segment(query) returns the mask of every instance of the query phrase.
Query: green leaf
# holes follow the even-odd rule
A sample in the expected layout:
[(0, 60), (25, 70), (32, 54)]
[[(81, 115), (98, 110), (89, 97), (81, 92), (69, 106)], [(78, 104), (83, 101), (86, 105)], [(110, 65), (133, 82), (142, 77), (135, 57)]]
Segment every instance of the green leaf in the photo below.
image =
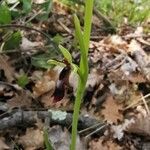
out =
[(11, 13), (6, 5), (0, 5), (0, 24), (10, 24), (11, 22)]
[(90, 40), (91, 26), (92, 19), (93, 5), (93, 1), (95, 0), (86, 0), (85, 3), (85, 11), (84, 26), (84, 32), (83, 37), (84, 35), (83, 40), (84, 38), (85, 50), (87, 54), (88, 52), (89, 44)]
[(22, 37), (20, 31), (16, 31), (18, 32), (13, 33), (9, 39), (5, 42), (4, 46), (4, 50), (12, 50), (19, 47), (19, 46), (21, 42)]
[(53, 37), (53, 41), (57, 44), (59, 44), (63, 42), (63, 37), (59, 34), (55, 34), (57, 35)]
[(32, 5), (31, 0), (22, 0), (23, 4), (23, 10), (25, 14), (26, 12), (26, 14), (30, 12), (32, 7)]
[(29, 83), (29, 80), (27, 75), (25, 74), (24, 74), (20, 76), (17, 81), (17, 84), (23, 88)]
[(53, 148), (51, 143), (48, 137), (48, 133), (47, 129), (44, 129), (44, 140), (46, 148), (46, 150), (53, 150)]
[(52, 67), (52, 65), (48, 64), (47, 61), (49, 60), (50, 54), (48, 53), (44, 54), (37, 55), (32, 57), (31, 60), (32, 65), (38, 68), (48, 69)]
[(70, 65), (72, 66), (73, 72), (77, 73), (79, 69), (79, 67), (75, 64)]
[(87, 59), (87, 54), (85, 48), (83, 36), (81, 29), (80, 23), (78, 18), (75, 14), (74, 16), (74, 20), (75, 28), (75, 32), (77, 39), (79, 43), (81, 54), (80, 67), (80, 71), (83, 73), (85, 69), (85, 67), (87, 67), (86, 61)]
[(72, 57), (68, 50), (62, 46), (60, 44), (59, 47), (63, 55), (67, 61), (71, 64), (72, 62)]
[(75, 15), (74, 16), (74, 20), (75, 28), (75, 32), (77, 39), (79, 43), (81, 54), (81, 56), (85, 55), (86, 57), (86, 54), (84, 42), (83, 35), (80, 24), (78, 17)]
[(80, 78), (82, 78), (82, 74), (80, 68), (79, 69), (78, 65), (72, 63), (71, 65), (73, 72), (78, 74)]
[(67, 66), (65, 64), (60, 62), (56, 60), (51, 59), (46, 62), (51, 65), (55, 65), (58, 66), (56, 65), (63, 67)]
[(38, 20), (45, 21), (49, 18), (49, 13), (51, 12), (52, 6), (52, 0), (47, 0), (42, 4), (40, 4), (41, 8), (43, 11), (44, 12), (40, 14), (36, 17)]

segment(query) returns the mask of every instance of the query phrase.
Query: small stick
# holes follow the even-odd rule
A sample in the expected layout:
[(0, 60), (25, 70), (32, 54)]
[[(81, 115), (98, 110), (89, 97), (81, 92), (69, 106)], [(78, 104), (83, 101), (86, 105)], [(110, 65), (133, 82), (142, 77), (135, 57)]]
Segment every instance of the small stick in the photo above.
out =
[[(139, 101), (143, 100), (141, 98), (136, 101), (138, 102), (133, 103), (130, 105), (124, 108), (124, 111), (133, 107), (134, 107), (140, 103), (142, 103)], [(142, 97), (144, 98), (148, 98), (150, 95), (150, 93), (148, 94)]]
[(141, 94), (142, 100), (144, 104), (146, 110), (149, 116), (150, 112), (150, 111), (144, 97), (143, 98), (143, 94)]
[(86, 140), (89, 136), (91, 136), (96, 133), (100, 131), (106, 127), (107, 127), (107, 124), (105, 124), (101, 126), (97, 129), (86, 136), (85, 137)]
[(77, 133), (82, 134), (85, 132), (95, 128), (99, 126), (100, 125), (102, 124), (100, 123), (96, 123), (98, 124), (95, 124), (89, 127), (79, 131), (79, 132)]
[(70, 29), (60, 21), (58, 19), (57, 23), (58, 22), (62, 28), (70, 34), (72, 35), (72, 33)]

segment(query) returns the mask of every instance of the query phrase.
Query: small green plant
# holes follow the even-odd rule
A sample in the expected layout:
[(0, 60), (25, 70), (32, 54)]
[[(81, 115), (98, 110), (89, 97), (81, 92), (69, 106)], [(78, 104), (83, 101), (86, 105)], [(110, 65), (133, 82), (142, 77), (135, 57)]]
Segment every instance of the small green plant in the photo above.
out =
[[(85, 5), (85, 10), (84, 25), (83, 32), (81, 29), (80, 23), (78, 18), (75, 14), (74, 16), (75, 32), (77, 40), (78, 41), (81, 55), (80, 58), (80, 62), (79, 66), (75, 65), (72, 61), (72, 57), (68, 50), (62, 46), (59, 46), (60, 49), (63, 55), (68, 62), (71, 66), (72, 69), (77, 72), (79, 76), (78, 81), (78, 85), (74, 107), (73, 119), (72, 124), (72, 132), (71, 145), (70, 150), (75, 150), (76, 148), (77, 129), (79, 115), (80, 107), (85, 90), (87, 80), (88, 76), (89, 69), (88, 64), (88, 53), (90, 38), (91, 28), (92, 20), (93, 4), (94, 0), (86, 0)], [(54, 60), (49, 60), (48, 63), (52, 64), (59, 65), (63, 66), (65, 64), (56, 61)]]
[(29, 83), (29, 79), (27, 75), (25, 74), (23, 74), (19, 76), (17, 80), (17, 84), (23, 88)]

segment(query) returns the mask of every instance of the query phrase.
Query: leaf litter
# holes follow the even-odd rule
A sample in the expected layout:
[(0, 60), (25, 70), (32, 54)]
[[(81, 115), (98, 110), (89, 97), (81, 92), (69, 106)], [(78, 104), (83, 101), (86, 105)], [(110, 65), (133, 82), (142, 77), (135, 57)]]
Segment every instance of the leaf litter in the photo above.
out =
[[(89, 121), (91, 126), (86, 129), (82, 129), (85, 134), (77, 135), (78, 149), (103, 150), (140, 149), (140, 144), (144, 147), (149, 144), (150, 128), (149, 130), (150, 123), (149, 116), (150, 66), (149, 45), (149, 36), (144, 33), (142, 26), (135, 28), (129, 26), (121, 27), (119, 32), (115, 35), (109, 35), (103, 31), (99, 31), (99, 26), (103, 26), (102, 21), (94, 13), (93, 28), (90, 44), (89, 59), (90, 70), (86, 90), (80, 112), (87, 119), (84, 122), (88, 127)], [(27, 116), (29, 120), (27, 124), (22, 124), (21, 129), (14, 123), (13, 127), (9, 128), (5, 131), (0, 131), (0, 144), (2, 149), (7, 149), (19, 147), (26, 149), (45, 149), (43, 131), (46, 124), (47, 117), (40, 119), (39, 123), (34, 123), (37, 116), (44, 115), (39, 111), (49, 111), (51, 108), (58, 111), (65, 110), (65, 115), (62, 120), (58, 120), (59, 114), (54, 118), (49, 118), (48, 127), (48, 135), (54, 149), (61, 149), (68, 150), (70, 142), (70, 128), (64, 128), (68, 121), (68, 114), (73, 112), (73, 105), (77, 87), (77, 80), (78, 76), (73, 72), (66, 71), (65, 75), (63, 68), (58, 66), (54, 67), (49, 65), (43, 68), (43, 64), (47, 64), (47, 60), (53, 58), (60, 61), (64, 61), (58, 54), (55, 49), (48, 45), (44, 46), (46, 42), (40, 34), (35, 32), (30, 32), (24, 31), (22, 34), (22, 41), (17, 50), (13, 51), (3, 50), (3, 43), (8, 44), (5, 40), (1, 42), (0, 67), (0, 118), (3, 122), (8, 121), (8, 117), (20, 111), (30, 113), (35, 112), (39, 113), (32, 118), (32, 116)], [(69, 48), (75, 63), (78, 63), (78, 52), (76, 51), (75, 42), (73, 38), (74, 27), (72, 23), (72, 9), (55, 0), (52, 8), (51, 17), (43, 21), (39, 21), (37, 17), (30, 18), (32, 26), (55, 37), (58, 33), (63, 39), (62, 44)], [(26, 75), (27, 82), (23, 86), (19, 86), (17, 81), (21, 71)], [(95, 126), (95, 124), (88, 120), (89, 115), (93, 119), (107, 126), (103, 131), (100, 126)], [(32, 2), (36, 5), (46, 4), (44, 0), (35, 1)], [(23, 18), (21, 22), (27, 23)], [(37, 12), (38, 7), (33, 11)], [(47, 55), (50, 58), (43, 57)], [(81, 23), (82, 21), (82, 12), (81, 15)], [(64, 76), (63, 80), (60, 76)], [(90, 139), (85, 138), (90, 136)]]

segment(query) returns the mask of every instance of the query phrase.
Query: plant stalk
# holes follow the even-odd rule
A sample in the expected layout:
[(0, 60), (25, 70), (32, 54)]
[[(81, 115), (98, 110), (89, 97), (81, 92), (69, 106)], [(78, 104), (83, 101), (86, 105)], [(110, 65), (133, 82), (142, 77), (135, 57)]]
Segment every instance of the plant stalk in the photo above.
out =
[(77, 128), (79, 115), (80, 107), (84, 93), (85, 88), (86, 84), (87, 83), (83, 83), (83, 82), (80, 78), (79, 80), (77, 92), (77, 95), (75, 100), (74, 109), (73, 117), (72, 128), (72, 134), (71, 145), (70, 150), (76, 150), (76, 144), (77, 132)]

